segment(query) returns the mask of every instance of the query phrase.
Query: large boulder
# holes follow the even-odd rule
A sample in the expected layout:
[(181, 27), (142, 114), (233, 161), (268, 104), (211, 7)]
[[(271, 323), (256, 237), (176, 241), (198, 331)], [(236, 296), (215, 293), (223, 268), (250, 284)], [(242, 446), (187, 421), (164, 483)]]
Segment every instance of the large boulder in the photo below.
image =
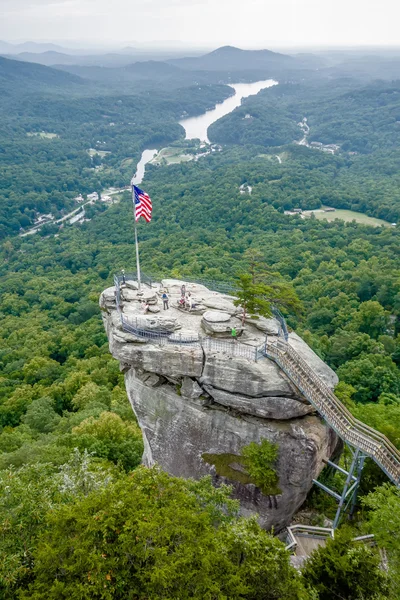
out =
[(118, 338), (113, 337), (109, 340), (110, 344), (110, 350), (114, 357), (121, 362), (133, 365), (137, 368), (173, 378), (179, 378), (183, 376), (194, 377), (200, 377), (203, 369), (203, 353), (200, 345), (194, 346), (188, 346), (179, 344), (175, 345), (167, 343), (162, 345), (150, 343), (143, 343), (139, 344), (129, 343), (121, 343)]
[(246, 323), (250, 323), (256, 327), (259, 330), (269, 335), (273, 336), (277, 336), (279, 331), (279, 323), (276, 319), (261, 317), (263, 316), (252, 316), (254, 315), (246, 317)]
[(181, 292), (182, 285), (185, 285), (186, 292), (197, 293), (202, 292), (206, 292), (210, 291), (203, 285), (194, 283), (188, 283), (182, 280), (172, 279), (163, 279), (161, 282), (161, 287), (167, 291), (172, 294), (180, 294)]
[(131, 327), (142, 330), (154, 333), (171, 333), (179, 329), (180, 325), (176, 318), (162, 314), (140, 314), (134, 310), (131, 312), (123, 310)]
[[(256, 513), (262, 526), (268, 528), (273, 526), (278, 530), (286, 526), (294, 513), (303, 503), (312, 484), (312, 479), (317, 476), (324, 465), (323, 461), (334, 451), (337, 442), (335, 434), (316, 416), (307, 416), (277, 423), (266, 419), (238, 418), (218, 405), (202, 406), (194, 400), (179, 395), (174, 386), (167, 384), (156, 387), (148, 386), (139, 380), (133, 367), (125, 375), (127, 392), (143, 433), (145, 445), (143, 463), (150, 466), (157, 462), (169, 473), (178, 476), (198, 479), (210, 473), (216, 485), (223, 483), (232, 484), (234, 497), (240, 500), (242, 514), (249, 516)], [(264, 439), (279, 445), (277, 468), (279, 476), (278, 488), (271, 490), (271, 494), (264, 494), (252, 483), (243, 483), (243, 467), (241, 463), (241, 450), (252, 441), (259, 442)], [(229, 477), (223, 474), (227, 472), (219, 466), (225, 462), (229, 468)]]
[(112, 310), (116, 308), (116, 290), (114, 286), (113, 286), (104, 290), (101, 295), (99, 303), (102, 310)]
[(338, 378), (336, 374), (306, 343), (303, 339), (299, 337), (296, 333), (293, 332), (289, 334), (289, 344), (305, 361), (324, 382), (329, 387), (333, 389), (338, 383)]
[[(210, 473), (215, 484), (227, 483), (233, 486), (233, 497), (240, 499), (242, 515), (256, 514), (263, 526), (279, 529), (290, 523), (294, 513), (304, 501), (312, 483), (336, 448), (337, 438), (275, 362), (264, 357), (258, 350), (268, 335), (276, 334), (279, 326), (275, 320), (247, 319), (243, 334), (236, 342), (230, 339), (233, 325), (242, 334), (241, 324), (231, 298), (213, 293), (203, 286), (198, 286), (194, 299), (208, 309), (203, 316), (176, 308), (182, 281), (165, 279), (162, 283), (170, 294), (177, 293), (167, 310), (157, 314), (144, 314), (135, 289), (124, 289), (121, 303), (117, 308), (114, 288), (105, 289), (100, 299), (104, 324), (108, 336), (110, 352), (120, 363), (121, 370), (125, 373), (126, 389), (143, 434), (145, 451), (142, 461), (150, 466), (156, 462), (172, 475), (199, 478)], [(276, 469), (279, 479), (278, 486), (262, 492), (251, 479), (241, 458), (242, 448), (252, 442), (259, 443), (264, 439), (277, 444), (279, 449)], [(332, 388), (337, 381), (336, 374), (295, 334), (291, 333), (289, 343), (325, 382)], [(146, 298), (154, 297), (156, 286), (146, 291)], [(129, 331), (124, 324), (128, 320), (134, 327)], [(187, 292), (196, 284), (187, 285)], [(141, 336), (134, 332), (140, 328)]]
[(235, 306), (231, 300), (226, 299), (215, 293), (211, 296), (206, 296), (202, 301), (204, 305), (208, 308), (228, 313), (231, 315), (235, 315), (241, 312), (240, 308)]
[(226, 322), (230, 320), (231, 316), (229, 313), (221, 311), (215, 310), (206, 311), (203, 315), (203, 319), (210, 323), (222, 323)]
[(230, 408), (240, 413), (252, 415), (268, 419), (284, 420), (293, 419), (309, 414), (313, 413), (314, 409), (311, 405), (300, 400), (281, 396), (250, 397), (227, 392), (210, 386), (204, 385), (204, 389), (209, 393), (216, 403)]
[(292, 397), (296, 395), (295, 389), (284, 374), (274, 362), (268, 359), (263, 359), (258, 362), (239, 356), (233, 356), (212, 350), (205, 350), (205, 359), (201, 377), (201, 384), (224, 390), (233, 393), (245, 395), (252, 397), (280, 396)]

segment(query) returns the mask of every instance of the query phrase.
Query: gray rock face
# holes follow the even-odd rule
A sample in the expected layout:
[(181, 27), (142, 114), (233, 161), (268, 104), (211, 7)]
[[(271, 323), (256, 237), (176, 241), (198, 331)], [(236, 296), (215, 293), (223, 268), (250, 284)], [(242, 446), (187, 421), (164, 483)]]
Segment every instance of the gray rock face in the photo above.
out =
[(109, 288), (108, 288), (103, 291), (100, 297), (100, 308), (103, 310), (111, 310), (116, 308), (115, 288), (114, 286)]
[(199, 398), (205, 391), (198, 385), (197, 381), (185, 376), (181, 387), (181, 395), (186, 398), (193, 399)]
[(222, 323), (226, 322), (230, 320), (231, 316), (229, 313), (217, 310), (208, 310), (210, 311), (206, 311), (203, 315), (203, 319), (210, 323)]
[(278, 322), (274, 319), (270, 319), (260, 316), (257, 318), (246, 317), (246, 322), (253, 324), (256, 328), (263, 332), (267, 333), (269, 335), (278, 335), (279, 327)]
[[(128, 395), (143, 432), (145, 443), (144, 463), (149, 467), (157, 461), (169, 474), (198, 478), (211, 473), (216, 485), (226, 483), (233, 485), (235, 497), (240, 500), (242, 514), (249, 516), (257, 512), (261, 526), (268, 528), (273, 526), (278, 530), (287, 525), (291, 517), (304, 501), (312, 483), (312, 479), (323, 467), (322, 459), (332, 454), (336, 444), (336, 437), (315, 415), (283, 422), (277, 422), (251, 417), (239, 419), (217, 405), (205, 407), (179, 396), (171, 385), (165, 385), (154, 388), (141, 383), (132, 367), (125, 376)], [(232, 461), (240, 463), (240, 450), (251, 441), (260, 442), (263, 438), (279, 445), (279, 456), (277, 465), (280, 493), (265, 497), (253, 484), (242, 485), (239, 481), (219, 475), (217, 470), (209, 461), (209, 456), (232, 455)]]
[(297, 418), (314, 412), (313, 406), (293, 398), (271, 396), (267, 397), (252, 398), (247, 396), (243, 396), (216, 389), (210, 386), (204, 385), (204, 389), (209, 393), (216, 403), (233, 409), (241, 413), (269, 419), (284, 420)]
[(201, 384), (224, 390), (233, 393), (255, 397), (272, 396), (281, 396), (291, 397), (295, 396), (295, 391), (287, 378), (274, 362), (265, 359), (258, 363), (241, 357), (229, 357), (217, 352), (205, 350), (205, 363), (200, 380)]
[(123, 312), (129, 317), (131, 317), (129, 321), (135, 328), (152, 332), (172, 332), (180, 328), (180, 325), (176, 319), (161, 314), (156, 316), (146, 314), (128, 313)]
[(231, 315), (235, 315), (239, 313), (240, 309), (234, 305), (230, 300), (225, 299), (218, 295), (214, 295), (212, 296), (208, 296), (203, 299), (203, 304), (208, 308), (229, 313)]
[[(268, 528), (273, 526), (278, 530), (290, 522), (294, 513), (304, 501), (308, 492), (323, 466), (323, 461), (331, 456), (337, 445), (337, 437), (314, 412), (313, 408), (273, 361), (261, 357), (257, 350), (265, 340), (264, 331), (277, 331), (279, 325), (273, 320), (247, 322), (239, 343), (231, 340), (230, 327), (233, 322), (239, 330), (240, 321), (232, 310), (239, 311), (228, 298), (212, 293), (203, 286), (192, 287), (193, 300), (213, 310), (207, 312), (223, 314), (224, 321), (209, 321), (203, 316), (175, 308), (182, 282), (177, 280), (165, 280), (161, 283), (170, 295), (170, 309), (155, 315), (143, 314), (133, 288), (124, 297), (121, 311), (150, 332), (165, 329), (174, 331), (172, 342), (149, 342), (123, 330), (120, 315), (116, 309), (114, 288), (108, 288), (99, 299), (111, 353), (121, 363), (129, 399), (143, 433), (145, 450), (143, 460), (149, 466), (156, 462), (173, 475), (198, 478), (210, 473), (215, 484), (227, 483), (233, 485), (233, 496), (240, 500), (242, 515), (257, 514), (262, 525)], [(279, 446), (276, 468), (279, 479), (279, 489), (271, 490), (271, 495), (264, 495), (249, 479), (241, 460), (241, 449), (252, 441), (261, 442), (264, 438)], [(332, 388), (337, 382), (336, 374), (295, 334), (291, 333), (289, 342), (296, 350)], [(218, 339), (204, 339), (204, 323), (212, 327), (227, 327), (227, 335), (213, 333)], [(154, 307), (163, 307), (156, 287), (150, 291), (157, 298)], [(221, 470), (221, 461), (226, 463), (227, 470)], [(199, 337), (201, 343), (192, 343)]]
[(296, 333), (292, 332), (289, 336), (289, 343), (294, 349), (312, 368), (315, 372), (329, 387), (334, 388), (337, 384), (339, 380), (335, 372), (326, 365), (318, 356)]

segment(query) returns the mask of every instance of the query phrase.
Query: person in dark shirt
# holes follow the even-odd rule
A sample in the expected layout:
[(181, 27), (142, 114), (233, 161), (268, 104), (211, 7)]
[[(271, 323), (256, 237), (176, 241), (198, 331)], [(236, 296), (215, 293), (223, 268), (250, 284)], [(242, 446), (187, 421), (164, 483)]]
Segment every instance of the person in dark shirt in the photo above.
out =
[(168, 305), (169, 300), (168, 296), (166, 292), (165, 291), (162, 295), (163, 305), (164, 310), (167, 310), (169, 307), (169, 303)]

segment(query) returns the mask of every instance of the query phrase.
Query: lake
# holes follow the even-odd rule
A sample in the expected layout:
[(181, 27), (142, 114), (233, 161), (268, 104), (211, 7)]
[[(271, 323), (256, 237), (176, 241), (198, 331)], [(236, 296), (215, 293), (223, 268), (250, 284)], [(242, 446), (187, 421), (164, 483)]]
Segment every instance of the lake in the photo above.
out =
[(235, 90), (235, 94), (202, 115), (184, 119), (178, 122), (184, 127), (186, 134), (186, 139), (193, 139), (197, 138), (204, 142), (209, 143), (207, 132), (209, 126), (222, 117), (228, 114), (241, 105), (242, 99), (252, 95), (258, 94), (262, 90), (278, 84), (278, 82), (272, 79), (250, 83), (228, 84)]
[[(207, 136), (208, 127), (214, 122), (232, 111), (240, 105), (242, 99), (258, 93), (263, 89), (271, 87), (279, 83), (273, 79), (269, 79), (248, 84), (244, 83), (232, 84), (228, 84), (235, 90), (235, 94), (202, 115), (181, 120), (179, 123), (184, 127), (186, 134), (186, 139), (190, 139), (199, 138), (201, 141), (209, 143)], [(159, 151), (155, 149), (146, 149), (143, 152), (136, 171), (131, 183), (137, 185), (141, 184), (144, 176), (146, 164), (150, 162)]]
[(158, 151), (157, 149), (147, 149), (142, 152), (141, 158), (137, 166), (136, 172), (134, 176), (131, 181), (131, 184), (138, 185), (142, 182), (145, 172), (145, 165), (149, 162), (157, 155)]

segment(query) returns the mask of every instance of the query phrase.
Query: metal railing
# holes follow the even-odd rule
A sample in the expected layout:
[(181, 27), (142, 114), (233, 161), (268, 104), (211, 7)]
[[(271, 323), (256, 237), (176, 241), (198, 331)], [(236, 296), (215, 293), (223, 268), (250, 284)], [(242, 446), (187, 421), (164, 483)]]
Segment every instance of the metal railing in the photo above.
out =
[(240, 343), (234, 340), (230, 341), (226, 340), (220, 340), (208, 337), (201, 338), (201, 342), (203, 349), (211, 352), (213, 351), (225, 353), (232, 357), (239, 356), (257, 362), (260, 356), (258, 348)]
[[(172, 331), (168, 332), (153, 332), (142, 329), (130, 321), (123, 313), (121, 309), (121, 298), (120, 285), (123, 276), (116, 276), (114, 280), (116, 289), (116, 303), (120, 316), (123, 329), (141, 339), (163, 344), (171, 343), (175, 344), (200, 345), (206, 350), (224, 352), (232, 356), (239, 356), (257, 362), (260, 357), (264, 356), (274, 361), (286, 374), (293, 383), (339, 437), (352, 446), (359, 449), (366, 455), (372, 458), (387, 475), (396, 486), (400, 487), (400, 451), (391, 443), (387, 437), (355, 418), (307, 363), (287, 342), (288, 336), (286, 325), (281, 324), (280, 333), (282, 337), (273, 342), (266, 340), (264, 344), (258, 348), (240, 343), (235, 340), (220, 340), (208, 337), (186, 337)], [(147, 284), (151, 287), (154, 281), (146, 275)], [(129, 275), (125, 274), (126, 280)], [(280, 315), (283, 322), (284, 318)]]
[(274, 343), (266, 342), (261, 350), (264, 355), (275, 361), (318, 412), (343, 440), (352, 446), (359, 449), (374, 460), (378, 465), (396, 485), (400, 487), (400, 452), (384, 435), (356, 419), (350, 412), (338, 399), (331, 390), (296, 351), (287, 343), (278, 340)]
[(334, 538), (334, 529), (321, 527), (297, 524), (287, 528), (287, 532), (286, 549), (293, 552), (296, 548), (298, 543), (296, 537), (307, 537), (313, 539), (324, 540), (328, 538)]

